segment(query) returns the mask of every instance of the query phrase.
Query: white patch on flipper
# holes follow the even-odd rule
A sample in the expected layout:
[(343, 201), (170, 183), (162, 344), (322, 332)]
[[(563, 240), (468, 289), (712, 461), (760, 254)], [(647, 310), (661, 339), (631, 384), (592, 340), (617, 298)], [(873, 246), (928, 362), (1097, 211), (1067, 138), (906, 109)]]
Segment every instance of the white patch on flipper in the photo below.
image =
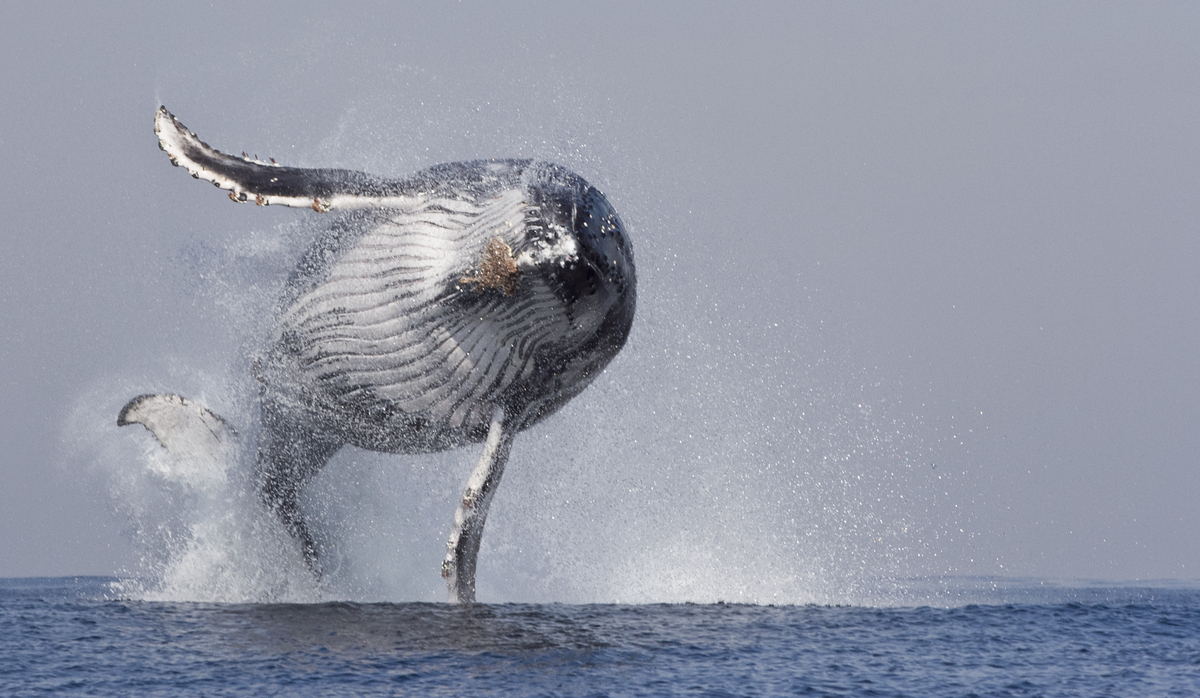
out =
[(230, 198), (241, 203), (254, 202), (260, 205), (278, 205), (300, 208), (307, 208), (320, 212), (338, 210), (411, 207), (420, 200), (411, 196), (368, 196), (345, 192), (334, 193), (326, 196), (289, 196), (259, 192), (232, 174), (240, 168), (279, 168), (280, 177), (295, 177), (297, 172), (313, 173), (318, 171), (286, 168), (276, 162), (264, 162), (256, 159), (232, 156), (215, 149), (203, 142), (164, 107), (160, 107), (155, 117), (155, 130), (161, 149), (165, 151), (174, 165), (184, 167), (193, 177), (211, 182), (219, 188), (231, 192)]
[(165, 449), (167, 457), (151, 459), (148, 466), (164, 478), (198, 489), (210, 489), (223, 485), (227, 480), (227, 471), (232, 457), (236, 432), (221, 418), (199, 403), (173, 394), (140, 396), (130, 401), (120, 412), (117, 422), (119, 427), (136, 423), (147, 428)]

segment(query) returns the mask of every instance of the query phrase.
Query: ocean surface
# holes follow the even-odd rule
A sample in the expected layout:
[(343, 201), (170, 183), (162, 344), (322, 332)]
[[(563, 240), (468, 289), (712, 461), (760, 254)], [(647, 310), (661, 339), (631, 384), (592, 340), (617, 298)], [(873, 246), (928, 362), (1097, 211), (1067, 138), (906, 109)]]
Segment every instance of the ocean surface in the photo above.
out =
[(617, 605), (481, 604), (467, 607), (422, 603), (224, 604), (143, 601), (118, 598), (111, 578), (0, 579), (0, 695), (419, 695), (616, 696), (620, 695), (1009, 696), (1200, 696), (1200, 589), (1186, 587), (1064, 586), (1039, 582), (939, 584), (929, 605), (887, 607), (706, 604)]

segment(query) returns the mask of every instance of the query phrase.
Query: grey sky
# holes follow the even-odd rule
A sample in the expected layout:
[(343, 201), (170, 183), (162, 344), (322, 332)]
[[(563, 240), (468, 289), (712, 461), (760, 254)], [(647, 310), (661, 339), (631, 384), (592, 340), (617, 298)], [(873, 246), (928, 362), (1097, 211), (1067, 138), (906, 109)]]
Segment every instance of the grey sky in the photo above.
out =
[[(655, 575), (655, 559), (717, 551), (695, 574), (784, 575), (793, 564), (801, 577), (956, 573), (1116, 579), (1200, 578), (1200, 403), (1200, 197), (1200, 11), (1194, 3), (1134, 4), (559, 4), (504, 7), (469, 3), (365, 6), (336, 14), (332, 5), (103, 6), (26, 4), (9, 8), (0, 29), (0, 189), (6, 193), (0, 278), (0, 576), (112, 573), (140, 554), (96, 460), (136, 438), (109, 425), (124, 400), (147, 390), (192, 390), (250, 420), (237, 380), (261, 330), (259, 321), (305, 232), (303, 212), (237, 206), (169, 164), (155, 143), (150, 119), (161, 102), (211, 145), (300, 165), (345, 166), (396, 176), (439, 161), (526, 155), (564, 162), (603, 189), (631, 228), (640, 276), (639, 316), (630, 345), (592, 390), (545, 426), (518, 438), (485, 542), (485, 561), (509, 581), (553, 573), (591, 597), (589, 553), (610, 568)], [(348, 454), (321, 487), (352, 493), (349, 477), (415, 463)], [(437, 537), (453, 510), (432, 491), (404, 501)], [(564, 540), (574, 551), (560, 562), (530, 561)]]

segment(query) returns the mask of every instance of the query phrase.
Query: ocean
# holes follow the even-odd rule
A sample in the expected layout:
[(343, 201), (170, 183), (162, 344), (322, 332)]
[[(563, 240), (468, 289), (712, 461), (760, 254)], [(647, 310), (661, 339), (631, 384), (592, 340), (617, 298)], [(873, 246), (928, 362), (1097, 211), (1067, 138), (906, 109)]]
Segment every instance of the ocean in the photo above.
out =
[(167, 602), (123, 598), (115, 578), (74, 577), (0, 579), (0, 695), (251, 695), (758, 696), (1200, 696), (1200, 590), (1192, 586), (1067, 586), (1032, 580), (942, 580), (920, 592), (932, 603), (883, 607), (859, 606), (704, 604), (633, 605), (366, 603), (263, 604)]

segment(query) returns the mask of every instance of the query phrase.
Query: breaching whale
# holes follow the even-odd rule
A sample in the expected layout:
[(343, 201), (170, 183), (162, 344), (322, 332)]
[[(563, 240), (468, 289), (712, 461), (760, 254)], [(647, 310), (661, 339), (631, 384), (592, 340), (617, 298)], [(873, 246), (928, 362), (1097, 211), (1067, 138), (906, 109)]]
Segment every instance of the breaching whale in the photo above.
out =
[[(452, 602), (474, 601), (476, 560), (488, 509), (498, 485), (515, 435), (555, 412), (590, 383), (623, 347), (631, 328), (637, 299), (633, 250), (623, 224), (605, 196), (574, 173), (556, 164), (530, 160), (482, 160), (438, 165), (397, 180), (344, 169), (306, 169), (225, 154), (205, 144), (163, 107), (154, 117), (159, 143), (174, 164), (226, 191), (232, 201), (309, 208), (319, 213), (338, 212), (304, 255), (287, 281), (270, 347), (255, 361), (253, 374), (260, 384), (261, 427), (257, 447), (256, 480), (261, 500), (295, 538), (311, 570), (320, 575), (318, 552), (299, 507), (299, 491), (344, 444), (389, 453), (428, 453), (482, 441), (483, 452), (458, 503), (442, 569)], [(118, 424), (142, 423), (168, 448), (224, 443), (232, 429), (202, 405), (175, 395), (144, 395), (133, 399), (119, 415)], [(169, 432), (190, 429), (212, 433), (189, 439)]]

